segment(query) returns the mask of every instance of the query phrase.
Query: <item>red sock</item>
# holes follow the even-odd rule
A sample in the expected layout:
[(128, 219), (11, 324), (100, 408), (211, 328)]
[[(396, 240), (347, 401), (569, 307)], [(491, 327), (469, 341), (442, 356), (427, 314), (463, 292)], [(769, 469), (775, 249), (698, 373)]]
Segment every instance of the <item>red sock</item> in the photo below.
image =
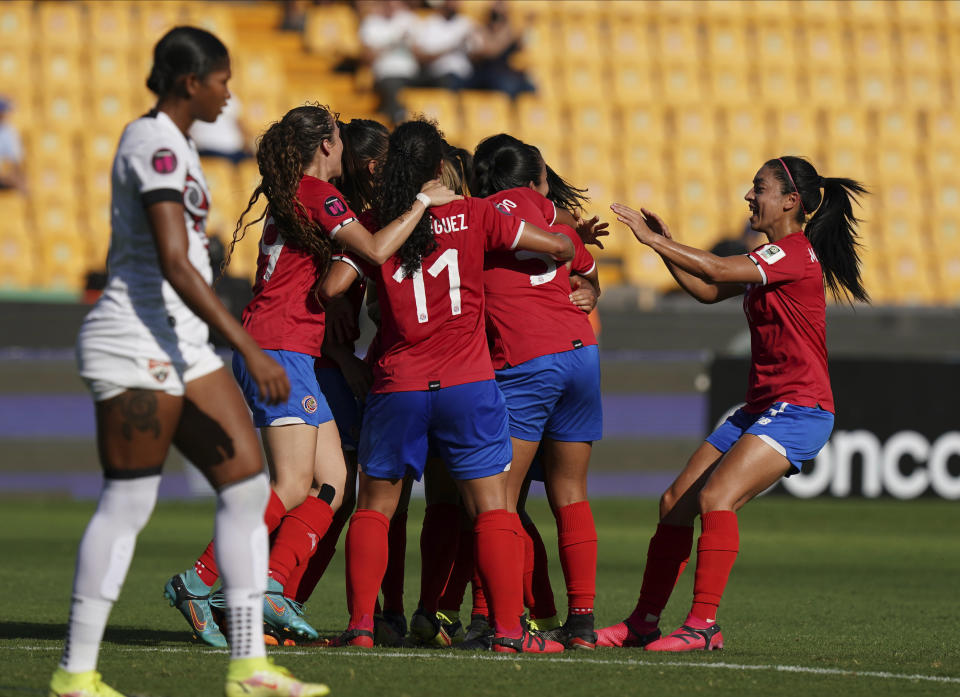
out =
[(523, 635), (520, 620), (523, 610), (522, 561), (519, 555), (520, 542), (517, 531), (520, 526), (518, 516), (502, 509), (487, 511), (477, 516), (474, 524), (476, 563), (485, 592), (489, 601), (495, 635), (517, 638)]
[(739, 537), (737, 515), (732, 511), (713, 511), (701, 515), (702, 532), (698, 542), (697, 561), (694, 585), (694, 599), (690, 614), (704, 621), (711, 622), (715, 620), (717, 609), (739, 550)]
[(476, 541), (474, 538), (474, 558), (472, 584), (472, 606), (471, 615), (480, 615), (489, 618), (490, 612), (485, 593), (484, 594), (483, 585), (476, 562)]
[(306, 563), (315, 551), (319, 542), (328, 530), (333, 517), (333, 511), (329, 504), (316, 497), (308, 497), (304, 502), (286, 514), (277, 530), (277, 535), (270, 555), (269, 566), (269, 575), (284, 586), (291, 572), (302, 563)]
[(656, 625), (676, 583), (688, 562), (693, 540), (693, 528), (688, 526), (677, 526), (660, 523), (649, 543), (640, 595), (636, 607), (627, 621), (634, 627), (645, 625)]
[(567, 588), (569, 614), (587, 614), (593, 612), (596, 589), (597, 535), (592, 512), (588, 501), (581, 501), (559, 508), (556, 512), (556, 519), (560, 560)]
[(553, 617), (557, 615), (554, 596), (550, 582), (547, 555), (544, 543), (538, 530), (530, 518), (525, 515), (521, 518), (522, 526), (522, 536), (524, 543), (524, 603), (529, 608), (531, 618), (538, 619)]
[(405, 564), (407, 511), (396, 512), (390, 522), (388, 536), (388, 564), (382, 583), (383, 599), (383, 608), (384, 612), (403, 613), (403, 599)]
[[(210, 587), (214, 585), (219, 577), (219, 572), (215, 561), (214, 548), (214, 541), (212, 540), (195, 563), (194, 569), (203, 582)], [(270, 496), (264, 514), (264, 521), (268, 529), (268, 533), (272, 533), (279, 525), (281, 520), (286, 513), (286, 508), (275, 492), (271, 489)]]
[(378, 512), (366, 509), (358, 509), (351, 518), (346, 538), (346, 571), (347, 593), (350, 612), (350, 622), (349, 627), (369, 630), (373, 630), (373, 617), (378, 594), (388, 563), (388, 533), (390, 524), (386, 516)]
[(459, 612), (465, 593), (467, 585), (473, 575), (474, 565), (473, 530), (460, 528), (456, 559), (438, 603), (441, 610), (448, 610)]
[(439, 600), (449, 577), (457, 556), (457, 546), (459, 535), (459, 508), (456, 504), (437, 503), (426, 506), (420, 540), (421, 560), (421, 580), (419, 606), (429, 613), (435, 613), (439, 608)]
[(314, 553), (306, 562), (299, 565), (288, 577), (288, 582), (285, 586), (285, 595), (301, 603), (305, 603), (311, 596), (317, 584), (322, 577), (334, 555), (339, 538), (350, 516), (341, 508), (335, 515), (326, 533), (321, 539)]

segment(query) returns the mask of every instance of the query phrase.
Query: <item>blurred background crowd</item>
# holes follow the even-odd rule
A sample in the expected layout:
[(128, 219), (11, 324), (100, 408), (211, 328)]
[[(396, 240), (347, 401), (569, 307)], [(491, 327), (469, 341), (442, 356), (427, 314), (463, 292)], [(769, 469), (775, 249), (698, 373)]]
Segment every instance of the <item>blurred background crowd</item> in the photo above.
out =
[[(155, 40), (175, 24), (192, 23), (216, 32), (231, 49), (234, 98), (216, 124), (198, 124), (194, 133), (212, 191), (211, 250), (227, 244), (257, 178), (255, 137), (287, 110), (307, 100), (330, 104), (343, 118), (376, 118), (389, 125), (415, 113), (435, 117), (452, 143), (471, 149), (484, 137), (504, 130), (540, 147), (551, 166), (591, 195), (589, 212), (606, 217), (612, 200), (646, 206), (665, 216), (680, 240), (723, 253), (738, 253), (757, 242), (744, 227), (747, 211), (743, 196), (763, 161), (784, 154), (807, 156), (824, 175), (858, 178), (872, 191), (861, 210), (866, 285), (877, 304), (955, 306), (960, 302), (960, 123), (960, 2), (913, 0), (520, 1), (194, 2), (0, 2), (0, 297), (78, 297), (101, 282), (109, 237), (110, 164), (122, 127), (154, 103), (144, 84)], [(674, 285), (657, 258), (617, 229), (599, 258), (602, 282), (652, 304)], [(228, 272), (246, 283), (253, 276), (259, 230), (241, 244)]]

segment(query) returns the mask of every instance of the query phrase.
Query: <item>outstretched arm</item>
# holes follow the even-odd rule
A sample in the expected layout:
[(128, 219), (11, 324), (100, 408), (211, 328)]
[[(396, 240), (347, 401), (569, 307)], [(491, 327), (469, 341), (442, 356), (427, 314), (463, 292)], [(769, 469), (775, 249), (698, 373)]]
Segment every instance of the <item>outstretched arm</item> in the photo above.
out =
[(566, 235), (547, 232), (525, 221), (515, 248), (530, 251), (547, 254), (557, 261), (564, 262), (570, 261), (574, 255), (574, 247), (572, 242)]

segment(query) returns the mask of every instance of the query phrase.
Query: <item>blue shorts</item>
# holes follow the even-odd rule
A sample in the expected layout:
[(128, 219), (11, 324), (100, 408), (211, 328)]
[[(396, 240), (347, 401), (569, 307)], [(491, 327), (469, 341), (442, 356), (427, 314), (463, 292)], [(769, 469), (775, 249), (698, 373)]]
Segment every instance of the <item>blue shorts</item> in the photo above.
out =
[(339, 431), (342, 448), (346, 450), (356, 450), (359, 440), (362, 415), (362, 405), (356, 398), (339, 369), (331, 367), (318, 367), (315, 371), (316, 378), (320, 389), (330, 409)]
[(332, 420), (333, 416), (321, 391), (314, 370), (314, 357), (303, 353), (281, 350), (263, 350), (266, 354), (282, 365), (286, 372), (291, 388), (288, 400), (280, 404), (268, 404), (261, 399), (254, 381), (248, 372), (244, 359), (238, 352), (234, 352), (232, 364), (234, 375), (252, 412), (254, 425), (258, 427), (298, 424), (306, 424), (316, 426)]
[(420, 480), (429, 451), (444, 460), (453, 478), (457, 480), (475, 479), (495, 475), (508, 469), (512, 456), (507, 413), (502, 395), (493, 379), (443, 388), (433, 391), (412, 391), (370, 394), (365, 407), (358, 456), (362, 471), (369, 476), (384, 479), (398, 479), (410, 473)]
[(510, 420), (510, 436), (523, 440), (539, 441), (544, 437), (560, 441), (594, 441), (602, 439), (602, 411), (598, 347), (594, 345), (572, 350), (538, 357), (514, 366), (496, 371), (496, 380), (505, 398)]
[(756, 435), (778, 452), (786, 457), (798, 473), (801, 469), (802, 463), (814, 459), (829, 439), (834, 425), (834, 414), (823, 409), (799, 406), (780, 401), (762, 413), (752, 413), (740, 408), (707, 437), (706, 441), (722, 452), (727, 452), (743, 434)]

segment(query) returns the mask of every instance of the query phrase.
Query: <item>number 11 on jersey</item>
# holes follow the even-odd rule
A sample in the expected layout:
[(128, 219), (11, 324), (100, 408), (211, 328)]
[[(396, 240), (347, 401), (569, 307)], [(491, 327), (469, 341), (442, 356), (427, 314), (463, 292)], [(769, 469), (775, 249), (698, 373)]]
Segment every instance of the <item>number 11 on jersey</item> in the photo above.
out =
[[(449, 295), (452, 315), (461, 315), (460, 277), (458, 263), (458, 250), (451, 248), (443, 252), (427, 270), (428, 274), (435, 278), (446, 268), (448, 269)], [(421, 269), (415, 272), (411, 278), (413, 286), (418, 323), (425, 323), (429, 321), (424, 277)], [(405, 279), (402, 266), (391, 276), (395, 281), (402, 284)]]

